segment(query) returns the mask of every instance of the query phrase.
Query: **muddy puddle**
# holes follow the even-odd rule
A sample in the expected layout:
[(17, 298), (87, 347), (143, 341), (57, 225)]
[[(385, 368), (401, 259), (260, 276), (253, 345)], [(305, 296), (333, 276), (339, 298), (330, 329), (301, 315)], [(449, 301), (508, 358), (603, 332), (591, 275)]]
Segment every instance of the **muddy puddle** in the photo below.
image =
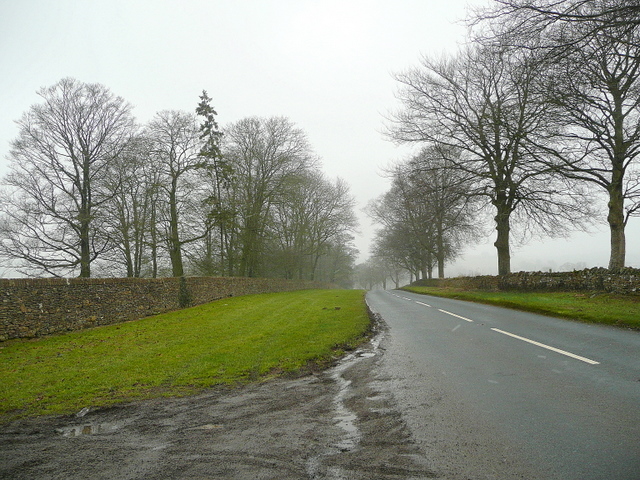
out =
[(125, 426), (125, 422), (115, 422), (111, 423), (100, 423), (96, 424), (86, 423), (85, 424), (69, 426), (56, 429), (56, 433), (64, 437), (77, 437), (89, 435), (102, 435), (114, 433), (121, 429)]

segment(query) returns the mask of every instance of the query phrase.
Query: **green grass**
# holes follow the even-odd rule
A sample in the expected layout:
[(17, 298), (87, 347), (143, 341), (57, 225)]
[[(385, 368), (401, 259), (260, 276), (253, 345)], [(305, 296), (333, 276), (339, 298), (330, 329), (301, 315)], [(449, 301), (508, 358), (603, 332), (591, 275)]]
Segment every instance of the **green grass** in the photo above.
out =
[(298, 371), (310, 365), (328, 363), (345, 349), (354, 348), (367, 332), (369, 325), (363, 291), (347, 290), (309, 290), (297, 292), (243, 296), (130, 322), (33, 340), (14, 340), (0, 343), (0, 422), (31, 415), (71, 413), (87, 406), (97, 407), (135, 399), (192, 394), (215, 385), (230, 385)]
[(578, 320), (593, 323), (598, 323), (640, 329), (640, 297), (608, 294), (600, 294), (594, 295), (571, 292), (538, 292), (532, 293), (510, 292), (494, 292), (474, 290), (463, 290), (448, 288), (424, 287), (404, 287), (403, 289), (411, 292), (484, 303), (549, 315)]

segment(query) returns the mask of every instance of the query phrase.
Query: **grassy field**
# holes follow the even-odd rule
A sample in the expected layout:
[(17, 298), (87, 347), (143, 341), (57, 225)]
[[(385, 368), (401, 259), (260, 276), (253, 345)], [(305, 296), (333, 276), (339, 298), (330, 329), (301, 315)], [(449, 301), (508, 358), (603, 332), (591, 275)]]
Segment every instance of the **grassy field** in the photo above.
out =
[(308, 291), (245, 296), (226, 299), (204, 305), (130, 322), (33, 340), (14, 340), (0, 343), (0, 421), (31, 415), (71, 413), (89, 406), (102, 406), (134, 399), (191, 394), (215, 385), (231, 385), (304, 369), (312, 362), (319, 364), (328, 363), (345, 349), (352, 348), (363, 338), (369, 326), (363, 291), (347, 290), (306, 290)]
[(592, 295), (588, 294), (571, 292), (539, 292), (531, 293), (509, 292), (493, 292), (474, 290), (462, 290), (447, 288), (423, 287), (404, 287), (403, 289), (412, 292), (478, 302), (539, 313), (547, 315), (580, 320), (585, 322), (598, 323), (640, 329), (640, 297), (605, 294)]

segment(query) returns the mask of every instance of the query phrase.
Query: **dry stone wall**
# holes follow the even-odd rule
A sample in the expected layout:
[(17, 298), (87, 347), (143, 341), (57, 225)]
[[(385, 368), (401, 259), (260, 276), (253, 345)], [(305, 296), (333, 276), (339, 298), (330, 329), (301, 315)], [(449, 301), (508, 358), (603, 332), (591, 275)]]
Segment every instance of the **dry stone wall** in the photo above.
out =
[(640, 295), (640, 269), (625, 268), (616, 273), (612, 273), (606, 268), (594, 268), (579, 271), (567, 272), (520, 272), (507, 275), (500, 278), (499, 285), (502, 290), (539, 291), (574, 291), (605, 292), (621, 294), (633, 294)]
[(604, 268), (594, 268), (572, 272), (521, 272), (500, 276), (459, 277), (455, 278), (420, 280), (413, 285), (436, 286), (459, 288), (469, 288), (485, 290), (524, 291), (571, 291), (594, 292), (605, 292), (621, 294), (640, 295), (640, 269), (624, 268), (615, 274)]
[(332, 286), (315, 282), (274, 279), (263, 279), (236, 277), (188, 277), (152, 279), (118, 278), (62, 279), (58, 278), (36, 279), (0, 279), (0, 340), (34, 337), (123, 322), (178, 309), (187, 305), (199, 305), (227, 297), (259, 293), (266, 293), (318, 288), (331, 288)]

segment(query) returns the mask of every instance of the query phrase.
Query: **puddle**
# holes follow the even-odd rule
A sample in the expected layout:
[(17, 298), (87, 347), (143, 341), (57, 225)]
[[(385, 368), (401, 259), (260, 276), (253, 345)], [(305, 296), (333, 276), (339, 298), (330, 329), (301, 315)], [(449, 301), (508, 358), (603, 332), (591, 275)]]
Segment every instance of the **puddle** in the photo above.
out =
[(56, 430), (56, 433), (60, 434), (64, 437), (76, 437), (88, 435), (109, 434), (118, 430), (124, 425), (121, 423), (103, 423), (101, 424), (87, 424), (65, 427)]
[(371, 350), (358, 350), (345, 358), (332, 372), (331, 376), (338, 386), (339, 390), (334, 399), (334, 418), (337, 424), (344, 432), (343, 438), (334, 445), (343, 452), (354, 450), (358, 445), (361, 439), (361, 433), (357, 426), (357, 415), (348, 408), (345, 404), (345, 398), (349, 391), (351, 381), (344, 379), (342, 375), (344, 371), (350, 367), (361, 358), (369, 358), (374, 357), (382, 339), (382, 335), (378, 334), (375, 338), (371, 340)]
[(383, 335), (379, 333), (371, 340), (369, 349), (358, 350), (344, 358), (340, 364), (332, 369), (330, 376), (336, 383), (339, 389), (333, 400), (335, 425), (342, 429), (343, 433), (340, 439), (327, 450), (312, 457), (307, 462), (307, 473), (311, 479), (322, 478), (328, 480), (346, 480), (353, 477), (350, 472), (338, 466), (332, 465), (325, 465), (326, 459), (338, 454), (355, 450), (360, 444), (362, 435), (357, 425), (358, 416), (346, 406), (345, 401), (350, 389), (351, 381), (346, 379), (342, 376), (344, 371), (363, 358), (368, 358), (376, 355), (375, 351), (379, 348)]
[(223, 429), (225, 425), (217, 424), (207, 424), (200, 426), (190, 428), (186, 430), (212, 430)]
[(366, 400), (373, 402), (378, 402), (382, 401), (382, 402), (390, 400), (389, 399), (389, 397), (385, 395), (377, 394), (374, 395), (366, 397)]
[(360, 433), (356, 424), (357, 415), (346, 407), (344, 403), (345, 396), (348, 392), (351, 381), (343, 378), (342, 375), (345, 369), (349, 367), (357, 357), (353, 354), (344, 359), (343, 363), (335, 368), (331, 376), (340, 389), (334, 399), (334, 407), (335, 411), (334, 416), (338, 426), (344, 430), (345, 434), (342, 438), (336, 445), (341, 451), (349, 451), (354, 449), (360, 440)]
[(306, 469), (310, 479), (345, 480), (351, 477), (348, 472), (338, 466), (332, 465), (325, 465), (326, 460), (337, 454), (354, 450), (360, 442), (361, 434), (356, 424), (357, 415), (348, 408), (344, 402), (352, 382), (341, 377), (344, 371), (359, 359), (359, 351), (348, 356), (331, 372), (330, 376), (336, 383), (339, 389), (333, 400), (334, 412), (333, 417), (337, 425), (344, 432), (339, 441), (335, 443), (326, 451), (308, 459)]
[(385, 407), (381, 407), (383, 408), (370, 408), (370, 412), (379, 414), (386, 415), (394, 413), (395, 410), (391, 408)]

